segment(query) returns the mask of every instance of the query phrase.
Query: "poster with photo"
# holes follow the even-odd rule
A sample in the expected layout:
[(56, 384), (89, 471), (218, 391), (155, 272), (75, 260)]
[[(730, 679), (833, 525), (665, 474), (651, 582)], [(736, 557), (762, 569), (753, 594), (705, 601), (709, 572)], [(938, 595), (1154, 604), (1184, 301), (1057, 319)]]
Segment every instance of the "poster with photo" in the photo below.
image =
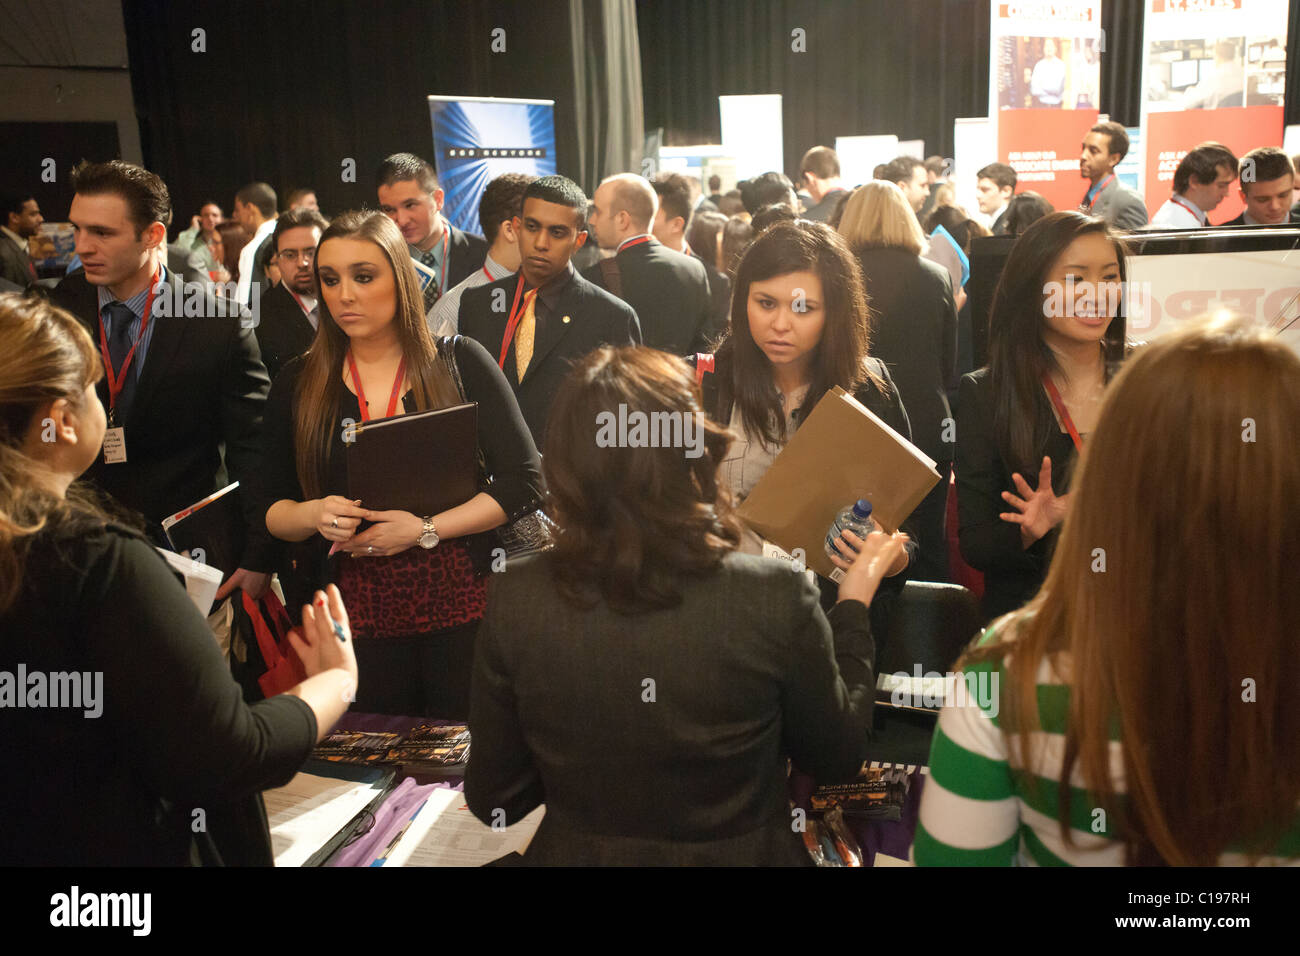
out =
[(1073, 208), (1087, 187), (1079, 173), (1080, 142), (1088, 129), (1097, 122), (1102, 58), (1105, 45), (1101, 30), (1101, 0), (1067, 0), (1063, 2), (995, 2), (991, 5), (990, 98), (989, 120), (994, 129), (998, 161), (1010, 165), (1017, 173), (1017, 191), (1036, 190), (1057, 208)]
[[(1182, 158), (1197, 145), (1208, 140), (1222, 143), (1238, 157), (1258, 146), (1279, 146), (1282, 142), (1288, 12), (1286, 0), (1146, 0), (1144, 35), (1142, 125), (1146, 135), (1141, 187), (1149, 213), (1154, 213), (1171, 195), (1174, 172)], [(1223, 223), (1235, 217), (1244, 207), (1235, 187), (1209, 215), (1210, 223)]]

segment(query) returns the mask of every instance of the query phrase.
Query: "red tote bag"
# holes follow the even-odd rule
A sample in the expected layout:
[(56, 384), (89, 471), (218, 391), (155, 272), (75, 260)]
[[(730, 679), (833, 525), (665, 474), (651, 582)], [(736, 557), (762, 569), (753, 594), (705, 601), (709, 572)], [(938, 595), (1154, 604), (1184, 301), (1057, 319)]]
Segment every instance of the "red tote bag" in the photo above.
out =
[(254, 601), (248, 594), (241, 591), (244, 608), (253, 626), (260, 652), (268, 670), (258, 678), (258, 683), (264, 695), (268, 698), (289, 690), (307, 678), (305, 670), (287, 636), (294, 629), (286, 610), (274, 592), (269, 590), (260, 601)]

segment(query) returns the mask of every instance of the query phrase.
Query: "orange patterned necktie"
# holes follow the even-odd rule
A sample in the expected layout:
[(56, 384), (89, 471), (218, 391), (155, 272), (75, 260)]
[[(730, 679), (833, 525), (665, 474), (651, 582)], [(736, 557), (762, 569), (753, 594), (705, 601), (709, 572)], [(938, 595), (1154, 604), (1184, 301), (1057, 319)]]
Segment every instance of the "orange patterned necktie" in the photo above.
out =
[(535, 307), (536, 295), (534, 290), (526, 294), (525, 298), (526, 302), (525, 311), (520, 321), (516, 332), (515, 343), (515, 352), (518, 382), (522, 382), (533, 353), (536, 327)]

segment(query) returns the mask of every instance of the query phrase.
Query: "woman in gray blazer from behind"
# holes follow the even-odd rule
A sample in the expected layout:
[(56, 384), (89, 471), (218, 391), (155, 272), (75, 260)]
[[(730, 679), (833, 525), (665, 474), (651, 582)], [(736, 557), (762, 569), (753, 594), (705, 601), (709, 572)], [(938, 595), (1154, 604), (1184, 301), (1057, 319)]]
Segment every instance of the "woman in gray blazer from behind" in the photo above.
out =
[(591, 353), (567, 379), (553, 405), (544, 466), (551, 513), (561, 529), (552, 552), (511, 564), (494, 578), (476, 647), (470, 723), (474, 742), (464, 784), (469, 808), (484, 822), (509, 825), (544, 802), (547, 811), (525, 859), (533, 864), (774, 865), (808, 863), (787, 802), (787, 759), (816, 778), (850, 777), (866, 755), (874, 693), (874, 645), (866, 613), (878, 583), (902, 550), (901, 537), (874, 533), (864, 542), (845, 533), (839, 602), (824, 616), (816, 587), (786, 562), (737, 553), (739, 526), (715, 477), (731, 436), (701, 412), (692, 375), (683, 361), (650, 348), (603, 348)]

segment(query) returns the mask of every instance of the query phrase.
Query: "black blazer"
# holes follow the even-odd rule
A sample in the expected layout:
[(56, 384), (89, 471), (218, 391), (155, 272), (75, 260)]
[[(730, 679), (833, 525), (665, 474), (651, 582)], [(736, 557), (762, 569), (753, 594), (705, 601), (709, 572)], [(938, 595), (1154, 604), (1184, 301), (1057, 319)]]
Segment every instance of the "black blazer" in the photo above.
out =
[[(1013, 512), (1013, 508), (1000, 497), (1003, 490), (1018, 494), (1011, 477), (1015, 470), (1004, 457), (994, 429), (994, 403), (987, 366), (962, 377), (959, 389), (955, 467), (959, 517), (959, 548), (966, 563), (984, 574), (984, 613), (988, 619), (1016, 609), (1032, 598), (1043, 581), (1060, 530), (1056, 528), (1025, 550), (1022, 545), (1019, 525), (999, 519), (999, 514)], [(1037, 485), (1039, 463), (1044, 455), (1052, 459), (1052, 487), (1056, 495), (1067, 493), (1076, 454), (1070, 434), (1055, 429), (1037, 453), (1034, 469), (1028, 474), (1020, 473), (1031, 486)], [(1049, 401), (1044, 393), (1039, 397), (1046, 414), (1051, 417)]]
[[(712, 305), (708, 280), (701, 261), (667, 248), (653, 238), (646, 242), (624, 248), (614, 257), (620, 272), (621, 291), (619, 297), (633, 307), (640, 322), (645, 345), (680, 355), (703, 349), (712, 325)], [(583, 277), (603, 289), (609, 289), (597, 263), (583, 272)]]
[[(513, 346), (507, 352), (504, 370), (537, 447), (544, 452), (545, 427), (554, 396), (573, 363), (601, 345), (623, 346), (641, 344), (641, 331), (636, 313), (625, 303), (573, 272), (561, 291), (554, 314), (538, 326), (533, 355), (521, 383), (518, 377)], [(459, 332), (480, 342), (494, 360), (500, 356), (510, 306), (517, 286), (518, 273), (463, 292), (459, 312)], [(493, 309), (494, 293), (499, 289), (504, 291), (505, 308), (499, 311)]]
[(489, 244), (485, 238), (476, 234), (467, 233), (448, 223), (451, 229), (450, 256), (446, 286), (439, 291), (444, 292), (454, 287), (484, 266)]
[[(1289, 212), (1288, 223), (1293, 224), (1300, 223), (1300, 204), (1296, 204)], [(1219, 225), (1223, 226), (1235, 226), (1246, 225), (1244, 218), (1244, 209), (1237, 217)]]
[(272, 382), (286, 362), (306, 351), (315, 337), (315, 330), (291, 293), (281, 284), (261, 294), (256, 315), (256, 335), (264, 363)]
[[(98, 715), (88, 719), (84, 708), (0, 709), (0, 733), (5, 737), (6, 783), (0, 790), (0, 864), (54, 866), (182, 865), (195, 862), (270, 865), (273, 858), (259, 791), (287, 783), (309, 755), (317, 736), (316, 716), (304, 701), (287, 693), (247, 706), (204, 619), (156, 550), (129, 530), (112, 525), (62, 522), (32, 537), (19, 599), (0, 619), (0, 669), (13, 673), (19, 663), (34, 671), (94, 672), (103, 675)], [(194, 829), (195, 809), (204, 810), (205, 829)]]
[[(253, 329), (242, 327), (241, 319), (208, 295), (203, 316), (154, 316), (154, 330), (125, 427), (127, 461), (106, 466), (101, 455), (83, 476), (148, 520), (150, 533), (161, 540), (161, 520), (221, 488), (221, 480), (241, 481), (241, 500), (247, 524), (247, 543), (240, 567), (266, 573), (274, 570), (280, 552), (257, 511), (255, 490), (263, 409), (270, 385)], [(64, 278), (51, 294), (52, 301), (80, 320), (94, 341), (99, 342), (97, 290), (80, 270)], [(183, 303), (181, 280), (169, 269), (167, 279)], [(106, 410), (110, 406), (106, 377), (96, 387)]]
[(716, 573), (682, 581), (684, 599), (677, 608), (623, 617), (600, 602), (590, 610), (577, 609), (558, 595), (545, 556), (511, 565), (509, 573), (491, 576), (487, 611), (478, 635), (469, 726), (475, 740), (465, 779), (467, 805), (484, 822), (500, 807), (510, 824), (544, 801), (547, 811), (525, 858), (528, 863), (599, 865), (807, 865), (787, 802), (787, 755), (801, 769), (826, 781), (851, 778), (866, 754), (874, 691), (874, 646), (866, 607), (858, 601), (843, 601), (824, 617), (814, 587), (782, 561), (731, 553)]
[(946, 391), (956, 378), (957, 338), (957, 317), (950, 276), (944, 268), (905, 250), (890, 248), (868, 248), (857, 254), (866, 282), (872, 316), (871, 355), (885, 362), (901, 397), (912, 431), (911, 440), (930, 457), (941, 464), (952, 460), (953, 444), (943, 441), (945, 420), (952, 417)]
[(692, 250), (691, 256), (704, 266), (708, 283), (711, 305), (710, 320), (696, 344), (702, 352), (712, 351), (713, 347), (725, 334), (729, 327), (730, 316), (731, 280), (727, 275), (719, 271)]

